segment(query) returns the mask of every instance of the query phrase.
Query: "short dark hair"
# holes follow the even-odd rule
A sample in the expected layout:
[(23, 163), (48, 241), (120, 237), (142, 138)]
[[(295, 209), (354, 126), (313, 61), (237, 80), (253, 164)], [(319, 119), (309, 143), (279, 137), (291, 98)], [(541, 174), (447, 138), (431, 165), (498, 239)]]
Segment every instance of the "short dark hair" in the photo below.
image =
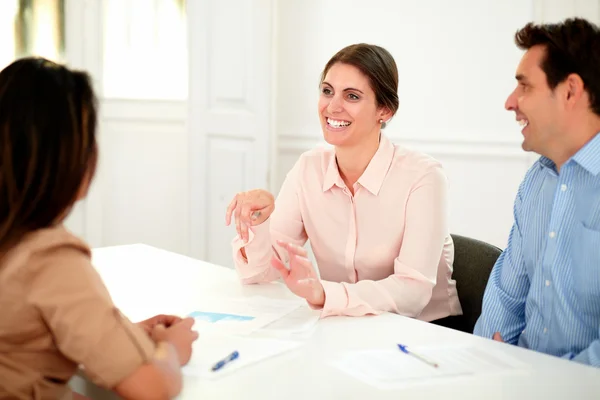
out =
[(71, 70), (66, 67), (42, 58), (29, 57), (16, 60), (0, 72), (0, 250), (13, 245), (29, 232), (56, 224), (72, 207), (82, 186), (90, 182), (95, 171), (97, 156), (96, 132), (97, 116), (97, 102), (89, 75), (84, 72)]
[(544, 24), (529, 23), (515, 33), (515, 43), (521, 50), (527, 50), (536, 45), (541, 45), (545, 47), (545, 56), (540, 66), (546, 75), (549, 87), (553, 89), (567, 78), (570, 74), (574, 73), (580, 76), (589, 95), (591, 110), (600, 117), (600, 31), (597, 26), (581, 18), (569, 18), (560, 23)]
[(324, 80), (326, 75), (332, 66), (337, 63), (341, 63), (351, 65), (357, 68), (368, 78), (371, 88), (374, 92), (376, 97), (376, 102), (378, 107), (385, 107), (395, 114), (399, 107), (398, 88), (398, 70), (394, 59), (390, 53), (385, 49), (379, 46), (370, 44), (361, 43), (348, 46), (337, 52), (327, 63), (321, 75), (321, 84)]

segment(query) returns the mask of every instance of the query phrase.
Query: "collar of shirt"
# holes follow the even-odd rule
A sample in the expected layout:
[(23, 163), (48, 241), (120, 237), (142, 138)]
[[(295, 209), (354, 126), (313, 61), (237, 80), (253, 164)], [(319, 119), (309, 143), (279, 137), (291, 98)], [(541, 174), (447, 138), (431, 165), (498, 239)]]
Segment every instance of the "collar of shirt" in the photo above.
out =
[(600, 134), (596, 134), (594, 138), (593, 138), (580, 149), (572, 158), (576, 162), (582, 167), (590, 173), (596, 177), (600, 172)]
[[(596, 177), (600, 172), (600, 133), (598, 133), (565, 163), (566, 166), (570, 161), (574, 161), (587, 171)], [(548, 168), (556, 173), (556, 166), (554, 162), (545, 156), (541, 156), (539, 160), (541, 168)]]
[[(366, 169), (357, 182), (374, 195), (378, 195), (380, 189), (383, 183), (385, 177), (388, 171), (394, 155), (394, 145), (383, 133), (380, 137), (380, 141), (378, 149), (369, 163)], [(328, 154), (330, 157), (326, 172), (324, 177), (323, 192), (330, 190), (335, 185), (341, 188), (347, 187), (340, 176), (334, 151)]]

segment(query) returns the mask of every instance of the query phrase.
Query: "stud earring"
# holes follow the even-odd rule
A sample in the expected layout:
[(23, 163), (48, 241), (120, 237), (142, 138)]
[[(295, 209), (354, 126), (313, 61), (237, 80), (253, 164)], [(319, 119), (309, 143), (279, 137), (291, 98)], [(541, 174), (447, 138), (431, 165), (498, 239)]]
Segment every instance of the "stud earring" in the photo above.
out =
[(383, 119), (379, 119), (378, 123), (379, 122), (381, 124), (383, 124), (384, 120), (383, 122)]

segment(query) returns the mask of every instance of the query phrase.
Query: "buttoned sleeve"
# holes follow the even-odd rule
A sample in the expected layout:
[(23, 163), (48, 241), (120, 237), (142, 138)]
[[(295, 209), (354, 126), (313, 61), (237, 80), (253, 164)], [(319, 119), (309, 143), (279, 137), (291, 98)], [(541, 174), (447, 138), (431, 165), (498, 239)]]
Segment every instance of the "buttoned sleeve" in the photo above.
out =
[(30, 287), (28, 300), (40, 313), (51, 332), (57, 347), (66, 357), (83, 366), (86, 373), (95, 383), (103, 387), (112, 388), (142, 365), (150, 360), (154, 352), (155, 345), (145, 332), (122, 315), (113, 303), (106, 288), (91, 263), (88, 255), (76, 248), (67, 245), (47, 251), (44, 262), (30, 275)]
[(514, 206), (514, 222), (509, 236), (508, 245), (498, 259), (491, 273), (484, 295), (481, 315), (476, 324), (474, 330), (475, 335), (491, 338), (495, 332), (499, 332), (506, 343), (516, 344), (526, 324), (525, 317), (525, 306), (530, 284), (523, 257), (521, 226), (520, 218), (523, 199), (523, 189), (528, 179), (529, 173), (518, 190)]
[[(302, 156), (287, 175), (275, 202), (275, 209), (270, 217), (262, 224), (249, 228), (249, 242), (245, 244), (238, 234), (232, 243), (234, 263), (237, 272), (243, 284), (249, 284), (273, 281), (280, 278), (279, 272), (271, 266), (270, 261), (273, 254), (287, 264), (287, 253), (277, 245), (275, 241), (280, 240), (302, 246), (306, 243), (307, 239), (298, 200), (298, 188), (304, 162)], [(245, 258), (240, 251), (243, 247), (247, 256)]]
[[(584, 350), (577, 354), (569, 353), (564, 355), (563, 358), (575, 361), (580, 363), (597, 367), (600, 367), (600, 339), (596, 339)], [(600, 338), (600, 327), (598, 335)]]

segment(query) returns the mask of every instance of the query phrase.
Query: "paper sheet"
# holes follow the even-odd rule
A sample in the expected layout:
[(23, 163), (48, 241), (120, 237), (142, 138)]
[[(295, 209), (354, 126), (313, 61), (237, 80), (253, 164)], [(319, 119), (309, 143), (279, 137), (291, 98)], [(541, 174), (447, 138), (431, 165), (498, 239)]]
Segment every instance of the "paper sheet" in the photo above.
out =
[(439, 363), (439, 367), (435, 368), (412, 356), (403, 353), (396, 348), (358, 351), (351, 352), (333, 362), (335, 366), (352, 376), (380, 389), (393, 389), (402, 387), (412, 384), (427, 383), (434, 379), (460, 376), (502, 372), (511, 370), (526, 369), (527, 365), (503, 353), (468, 346), (446, 347), (440, 346), (436, 347), (417, 347), (408, 349)]
[[(182, 369), (183, 375), (198, 377), (204, 379), (213, 380), (218, 379), (247, 366), (256, 363), (292, 350), (300, 346), (302, 342), (265, 338), (252, 338), (239, 336), (207, 335), (205, 336), (200, 336), (193, 346), (193, 355), (190, 363)], [(226, 357), (236, 350), (239, 352), (239, 358), (227, 364), (221, 369), (215, 372), (211, 370), (212, 366), (220, 360)]]
[(263, 327), (260, 331), (262, 333), (284, 336), (304, 337), (310, 335), (314, 330), (321, 314), (321, 310), (314, 310), (304, 304), (283, 317)]
[(287, 315), (299, 307), (302, 303), (295, 300), (280, 300), (257, 296), (243, 298), (216, 299), (213, 304), (188, 313), (189, 316), (193, 317), (196, 321), (194, 329), (199, 331), (201, 335), (206, 333), (211, 334), (215, 333), (244, 335), (249, 334)]

